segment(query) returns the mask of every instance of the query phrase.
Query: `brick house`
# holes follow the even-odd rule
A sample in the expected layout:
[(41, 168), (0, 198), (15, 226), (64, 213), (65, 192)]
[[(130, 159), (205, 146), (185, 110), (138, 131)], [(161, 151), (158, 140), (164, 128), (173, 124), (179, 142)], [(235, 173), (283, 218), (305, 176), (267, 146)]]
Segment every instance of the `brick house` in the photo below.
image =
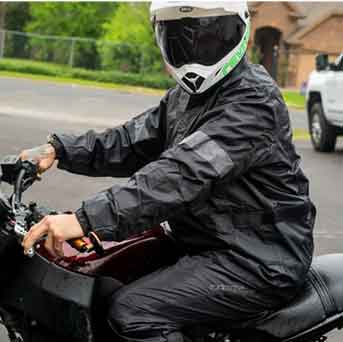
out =
[(310, 73), (315, 67), (315, 56), (319, 53), (327, 53), (333, 59), (343, 52), (343, 2), (313, 2), (249, 2), (252, 21), (252, 30), (249, 44), (253, 59), (263, 64), (266, 68), (281, 85), (289, 87), (300, 87), (303, 82), (307, 80)]

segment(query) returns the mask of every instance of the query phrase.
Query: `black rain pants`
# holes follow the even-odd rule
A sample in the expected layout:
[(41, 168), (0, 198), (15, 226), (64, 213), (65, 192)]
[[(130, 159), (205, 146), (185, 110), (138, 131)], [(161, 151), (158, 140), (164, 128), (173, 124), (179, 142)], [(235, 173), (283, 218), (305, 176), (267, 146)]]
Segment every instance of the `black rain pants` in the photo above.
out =
[(294, 295), (294, 291), (281, 291), (252, 284), (248, 284), (243, 269), (241, 274), (233, 274), (230, 270), (230, 260), (225, 252), (211, 251), (192, 256), (185, 256), (179, 259), (176, 264), (161, 269), (138, 280), (124, 287), (113, 295), (109, 315), (109, 322), (113, 330), (125, 340), (156, 342), (182, 342), (184, 338), (184, 332), (193, 327), (219, 327), (223, 328), (251, 326), (257, 321), (281, 306)]

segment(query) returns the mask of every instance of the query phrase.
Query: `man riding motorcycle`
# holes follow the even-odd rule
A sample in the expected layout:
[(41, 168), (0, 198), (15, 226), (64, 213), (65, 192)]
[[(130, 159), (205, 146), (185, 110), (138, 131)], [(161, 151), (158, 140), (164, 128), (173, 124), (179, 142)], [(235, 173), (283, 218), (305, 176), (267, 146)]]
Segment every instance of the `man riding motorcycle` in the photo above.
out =
[(22, 158), (34, 157), (38, 160), (42, 172), (50, 168), (58, 159), (58, 167), (73, 173), (92, 176), (130, 177), (125, 185), (115, 186), (85, 201), (75, 214), (48, 216), (30, 230), (23, 243), (26, 252), (42, 235), (47, 235), (46, 247), (55, 256), (61, 255), (63, 241), (95, 232), (100, 239), (123, 240), (131, 235), (160, 224), (171, 233), (177, 245), (185, 253), (176, 264), (159, 270), (121, 289), (113, 296), (108, 321), (115, 332), (127, 340), (166, 341), (183, 341), (185, 329), (195, 324), (209, 325), (226, 322), (233, 326), (247, 326), (264, 317), (292, 298), (304, 281), (312, 260), (315, 209), (309, 198), (308, 182), (299, 165), (300, 160), (293, 145), (288, 112), (277, 86), (262, 66), (250, 64), (246, 57), (250, 26), (249, 13), (246, 2), (191, 2), (157, 1), (152, 3), (151, 14), (157, 41), (168, 69), (179, 85), (170, 89), (158, 105), (122, 125), (101, 133), (90, 131), (80, 136), (62, 134), (50, 136), (48, 144), (38, 148), (22, 152)]

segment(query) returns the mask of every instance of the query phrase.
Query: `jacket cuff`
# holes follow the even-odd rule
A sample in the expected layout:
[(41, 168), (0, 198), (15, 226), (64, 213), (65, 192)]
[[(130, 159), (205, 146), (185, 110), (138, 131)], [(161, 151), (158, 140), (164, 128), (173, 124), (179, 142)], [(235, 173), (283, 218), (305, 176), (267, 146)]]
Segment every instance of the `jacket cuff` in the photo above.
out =
[(59, 160), (63, 159), (65, 155), (65, 151), (64, 147), (62, 143), (56, 134), (53, 134), (48, 136), (48, 140), (47, 142), (54, 147), (56, 155), (56, 159)]
[[(116, 202), (113, 198), (108, 196), (108, 191), (104, 191), (97, 194), (93, 197), (83, 202), (83, 206), (82, 207), (84, 215), (86, 216), (90, 224), (89, 226), (91, 230), (95, 232), (101, 240), (116, 241), (122, 240), (122, 234), (120, 234), (118, 229), (119, 219), (116, 206)], [(117, 187), (116, 185), (112, 189)]]
[(85, 236), (87, 236), (91, 230), (90, 224), (88, 219), (83, 209), (81, 208), (79, 208), (75, 213), (77, 220), (78, 220), (81, 227), (83, 231)]

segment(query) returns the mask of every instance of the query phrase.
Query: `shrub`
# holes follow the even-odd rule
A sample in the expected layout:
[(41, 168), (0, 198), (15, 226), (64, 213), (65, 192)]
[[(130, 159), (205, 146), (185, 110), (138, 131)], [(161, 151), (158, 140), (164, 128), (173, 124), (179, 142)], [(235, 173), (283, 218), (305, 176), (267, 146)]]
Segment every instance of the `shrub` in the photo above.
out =
[(166, 89), (174, 86), (175, 84), (174, 80), (165, 74), (157, 73), (144, 74), (134, 73), (129, 73), (118, 71), (96, 71), (78, 68), (72, 68), (60, 65), (41, 62), (37, 62), (15, 59), (0, 59), (0, 70), (38, 75), (42, 75), (58, 77), (71, 78), (86, 80), (109, 83), (116, 83), (137, 86), (142, 86), (160, 89)]

